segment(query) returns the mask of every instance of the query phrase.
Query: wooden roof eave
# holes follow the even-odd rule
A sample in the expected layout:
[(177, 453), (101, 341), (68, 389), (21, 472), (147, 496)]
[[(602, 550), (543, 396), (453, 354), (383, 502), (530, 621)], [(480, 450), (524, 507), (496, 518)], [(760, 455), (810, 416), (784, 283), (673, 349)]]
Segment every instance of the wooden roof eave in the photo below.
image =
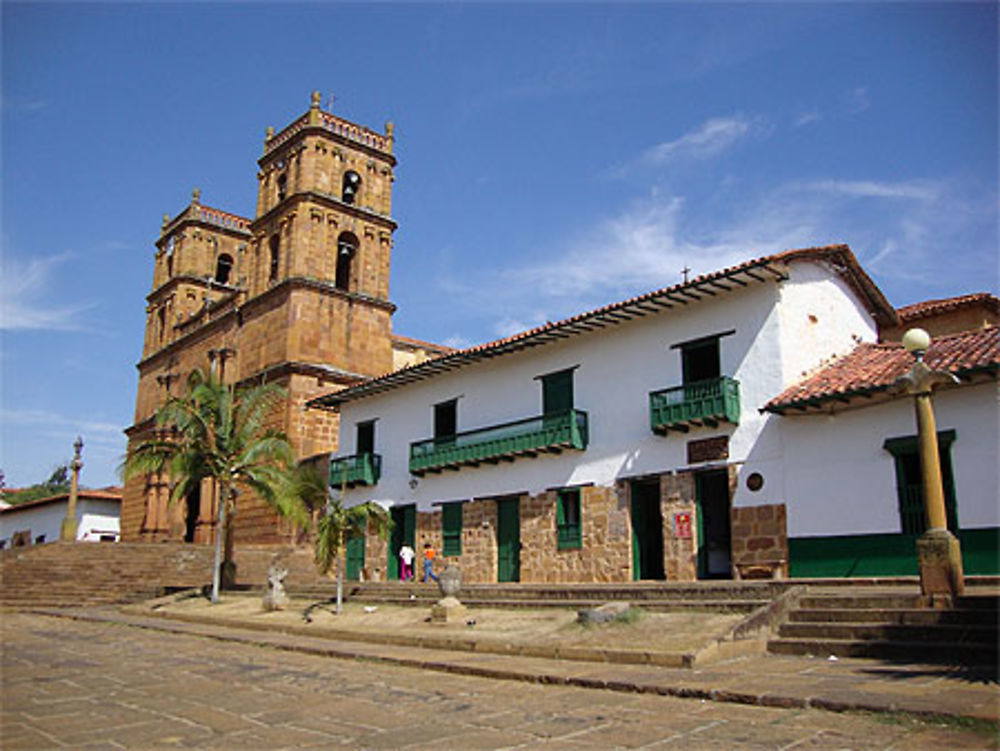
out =
[[(453, 352), (386, 375), (377, 383), (365, 384), (308, 401), (307, 407), (325, 408), (336, 407), (346, 402), (375, 395), (483, 360), (497, 357), (612, 326), (654, 313), (661, 313), (678, 305), (686, 305), (716, 296), (722, 291), (732, 291), (747, 286), (752, 282), (764, 283), (787, 278), (787, 274), (770, 261), (754, 265), (724, 270), (706, 277), (699, 277), (686, 284), (657, 291), (573, 317), (493, 346), (485, 345), (483, 349)], [(723, 280), (731, 281), (738, 286), (730, 287), (717, 283)], [(718, 291), (705, 289), (709, 285), (715, 286)]]

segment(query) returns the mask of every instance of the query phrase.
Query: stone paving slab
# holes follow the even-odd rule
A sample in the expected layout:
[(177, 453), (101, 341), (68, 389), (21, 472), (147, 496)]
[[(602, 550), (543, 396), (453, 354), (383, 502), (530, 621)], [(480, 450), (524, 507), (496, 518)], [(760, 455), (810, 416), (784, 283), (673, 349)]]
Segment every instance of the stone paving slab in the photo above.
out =
[[(285, 749), (398, 749), (402, 751), (526, 751), (536, 749), (639, 749), (755, 751), (762, 749), (841, 751), (930, 751), (996, 748), (996, 735), (954, 722), (935, 724), (906, 715), (878, 716), (678, 698), (629, 690), (587, 690), (563, 684), (493, 680), (457, 673), (431, 672), (365, 659), (333, 660), (287, 643), (283, 649), (258, 646), (261, 635), (224, 630), (211, 635), (136, 628), (112, 620), (56, 618), (19, 614), (0, 624), (3, 667), (0, 712), (0, 748), (142, 749), (179, 748), (278, 751)], [(31, 709), (63, 704), (73, 719), (89, 715), (103, 720), (90, 730), (60, 723), (58, 714), (32, 720)], [(646, 665), (641, 674), (651, 680), (657, 671)], [(520, 670), (532, 662), (520, 657)], [(589, 663), (590, 671), (608, 667)]]
[(182, 622), (98, 608), (46, 612), (53, 615), (193, 635), (247, 644), (260, 644), (289, 651), (410, 666), (438, 672), (635, 693), (647, 693), (732, 703), (779, 707), (818, 708), (835, 711), (860, 710), (974, 718), (996, 723), (1000, 718), (1000, 696), (996, 682), (960, 668), (936, 665), (899, 665), (876, 660), (844, 659), (832, 661), (813, 658), (774, 656), (745, 657), (694, 669), (548, 659), (521, 655), (512, 656), (356, 642), (238, 628), (228, 625)]

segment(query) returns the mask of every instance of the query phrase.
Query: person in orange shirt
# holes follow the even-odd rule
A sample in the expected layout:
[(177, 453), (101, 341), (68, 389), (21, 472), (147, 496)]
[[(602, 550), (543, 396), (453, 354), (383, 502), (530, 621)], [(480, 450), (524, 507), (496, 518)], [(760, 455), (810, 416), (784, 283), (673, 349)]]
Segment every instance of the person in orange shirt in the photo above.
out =
[(424, 575), (423, 582), (426, 583), (430, 578), (437, 582), (438, 578), (433, 571), (433, 563), (436, 556), (436, 550), (428, 543), (424, 543)]

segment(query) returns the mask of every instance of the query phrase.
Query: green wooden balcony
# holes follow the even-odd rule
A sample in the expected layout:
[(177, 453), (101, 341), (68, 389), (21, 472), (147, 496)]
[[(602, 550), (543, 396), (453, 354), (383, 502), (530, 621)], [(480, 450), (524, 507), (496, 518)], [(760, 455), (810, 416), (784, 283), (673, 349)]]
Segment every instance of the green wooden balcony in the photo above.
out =
[(421, 475), (427, 472), (439, 472), (445, 469), (456, 470), (463, 466), (477, 466), (484, 463), (495, 464), (526, 456), (535, 456), (542, 453), (559, 453), (567, 449), (584, 450), (588, 442), (588, 430), (587, 413), (580, 410), (571, 410), (564, 413), (536, 417), (456, 434), (452, 436), (415, 442), (410, 445), (409, 469), (412, 474)]
[(672, 430), (686, 432), (693, 426), (717, 426), (720, 422), (739, 423), (740, 407), (739, 382), (727, 376), (716, 377), (650, 393), (649, 397), (651, 430), (662, 435)]
[(363, 453), (354, 455), (333, 458), (330, 463), (329, 484), (338, 489), (346, 483), (347, 487), (363, 486), (373, 486), (379, 481), (381, 470), (381, 455), (374, 453)]

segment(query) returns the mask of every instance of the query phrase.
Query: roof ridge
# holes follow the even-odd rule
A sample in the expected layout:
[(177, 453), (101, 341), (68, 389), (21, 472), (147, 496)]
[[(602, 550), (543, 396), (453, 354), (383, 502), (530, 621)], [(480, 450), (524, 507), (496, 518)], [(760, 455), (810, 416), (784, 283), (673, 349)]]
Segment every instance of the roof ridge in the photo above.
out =
[(728, 291), (736, 288), (722, 284), (722, 279), (739, 286), (747, 286), (748, 281), (735, 278), (741, 275), (762, 282), (768, 281), (767, 274), (774, 280), (786, 278), (781, 266), (789, 261), (804, 260), (830, 261), (832, 257), (840, 261), (845, 282), (877, 320), (886, 319), (898, 324), (898, 316), (881, 291), (861, 267), (849, 246), (843, 243), (792, 249), (757, 257), (671, 285), (642, 293), (504, 337), (445, 353), (362, 381), (354, 386), (310, 400), (309, 405), (333, 405), (354, 397), (376, 393), (458, 367), (465, 361), (503, 354), (504, 348), (524, 342), (524, 346), (534, 346), (531, 339), (540, 339), (536, 344), (603, 327), (608, 318), (626, 320), (645, 314), (639, 312), (644, 304), (668, 309), (679, 302), (687, 304), (685, 297), (698, 301), (718, 293), (713, 287)]

